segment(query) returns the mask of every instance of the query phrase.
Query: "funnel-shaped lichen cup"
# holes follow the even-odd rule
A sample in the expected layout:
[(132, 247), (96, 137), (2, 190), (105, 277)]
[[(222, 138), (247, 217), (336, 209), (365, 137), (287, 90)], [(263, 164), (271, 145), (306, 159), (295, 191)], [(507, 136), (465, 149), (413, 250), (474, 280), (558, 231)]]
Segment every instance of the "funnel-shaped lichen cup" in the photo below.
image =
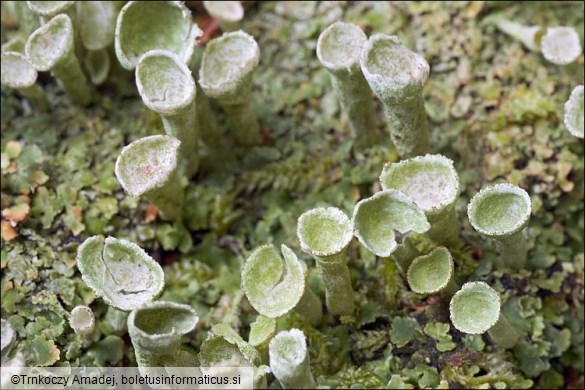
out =
[(584, 137), (584, 85), (579, 85), (573, 89), (569, 99), (564, 106), (564, 123), (571, 135), (583, 139)]
[(222, 31), (227, 32), (237, 30), (244, 16), (244, 9), (240, 1), (203, 1), (204, 7), (211, 17), (217, 21)]
[(406, 48), (396, 36), (381, 34), (373, 34), (363, 46), (360, 55), (361, 68), (365, 78), (376, 96), (382, 101), (387, 121), (391, 129), (391, 138), (400, 156), (404, 158), (425, 154), (429, 148), (429, 132), (426, 113), (422, 96), (422, 89), (428, 78), (430, 67), (422, 56)]
[(76, 12), (78, 20), (80, 38), (85, 48), (92, 51), (105, 49), (114, 42), (117, 12), (117, 8), (114, 1), (76, 1)]
[(177, 171), (178, 156), (180, 141), (170, 136), (154, 135), (137, 140), (123, 148), (116, 162), (115, 169), (116, 177), (127, 194), (134, 197), (144, 196), (158, 207), (162, 214), (162, 217), (171, 220), (176, 220), (180, 217), (184, 196)]
[(26, 1), (27, 4), (30, 10), (35, 13), (41, 17), (45, 20), (48, 20), (59, 14), (67, 12), (73, 8), (75, 1)]
[(169, 365), (186, 366), (195, 365), (196, 360), (194, 356), (185, 351), (181, 350), (181, 336), (193, 331), (199, 319), (197, 314), (190, 306), (167, 301), (154, 301), (146, 304), (133, 310), (128, 317), (128, 331), (135, 350), (136, 360), (140, 370), (143, 375), (148, 373), (150, 367), (163, 367)]
[(473, 334), (482, 334), (487, 332), (495, 343), (503, 348), (512, 348), (519, 340), (519, 335), (506, 319), (500, 311), (500, 297), (497, 292), (484, 282), (467, 282), (452, 298), (450, 304), (450, 318), (455, 328), (464, 333)]
[(117, 19), (115, 33), (115, 49), (119, 62), (125, 69), (132, 70), (137, 66), (139, 60), (146, 52), (156, 49), (166, 50), (175, 53), (186, 65), (191, 59), (196, 45), (196, 41), (203, 33), (193, 22), (191, 13), (181, 1), (129, 1), (121, 10)]
[[(429, 230), (430, 226), (424, 213), (410, 198), (403, 193), (394, 189), (386, 189), (358, 202), (354, 210), (352, 219), (356, 237), (365, 248), (377, 256), (384, 257), (390, 256), (398, 246), (396, 239), (396, 232), (405, 235), (410, 232), (423, 233)], [(410, 260), (399, 265), (406, 273)]]
[(34, 31), (28, 39), (25, 46), (25, 50), (27, 57), (34, 67), (39, 71), (51, 71), (54, 77), (59, 80), (74, 102), (83, 106), (88, 105), (91, 101), (91, 95), (88, 83), (75, 54), (74, 47), (74, 33), (71, 19), (65, 14), (61, 14), (54, 17), (47, 23)]
[(284, 389), (313, 389), (317, 387), (310, 369), (310, 361), (305, 334), (300, 330), (294, 328), (288, 331), (281, 331), (270, 341), (269, 348), (269, 353), (270, 367), (273, 373)]
[(540, 42), (541, 49), (543, 55), (548, 61), (557, 65), (567, 65), (575, 61), (581, 55), (582, 51), (579, 35), (575, 29), (571, 27), (551, 27), (547, 28)]
[(4, 319), (1, 319), (0, 322), (1, 326), (0, 331), (1, 329), (1, 335), (0, 339), (1, 343), (0, 348), (0, 354), (3, 364), (5, 359), (11, 351), (17, 340), (15, 331), (10, 323)]
[(297, 225), (297, 235), (303, 252), (309, 254), (316, 260), (316, 264), (325, 286), (326, 298), (326, 304), (331, 314), (336, 315), (351, 315), (354, 310), (354, 300), (349, 271), (347, 266), (346, 249), (353, 236), (353, 228), (350, 220), (344, 212), (334, 207), (322, 207), (312, 209), (304, 213), (299, 217)]
[(356, 140), (356, 144), (363, 146), (370, 146), (376, 143), (380, 137), (376, 128), (375, 112), (372, 93), (369, 86), (362, 73), (359, 61), (359, 54), (362, 47), (367, 40), (365, 33), (357, 26), (349, 23), (335, 22), (324, 30), (319, 37), (316, 50), (319, 61), (331, 74), (333, 87), (341, 104), (342, 109), (348, 117), (352, 133)]
[(534, 25), (535, 26), (527, 26), (498, 16), (494, 21), (497, 28), (506, 34), (522, 43), (527, 49), (534, 51), (540, 51), (540, 40), (545, 30), (543, 27)]
[(217, 100), (224, 110), (237, 143), (244, 145), (255, 145), (261, 143), (260, 128), (252, 109), (251, 100), (252, 79), (259, 62), (260, 51), (258, 45), (252, 36), (242, 31), (237, 31), (224, 34), (220, 37), (212, 40), (208, 43), (203, 55), (201, 66), (199, 72), (199, 82), (201, 87), (206, 95)]
[(396, 189), (407, 195), (426, 215), (431, 227), (428, 233), (433, 240), (441, 244), (451, 244), (457, 241), (460, 226), (455, 209), (457, 199), (460, 192), (460, 184), (458, 175), (453, 165), (453, 161), (441, 155), (426, 155), (416, 157), (396, 163), (387, 163), (384, 167), (380, 176), (381, 185), (383, 189)]
[(305, 283), (305, 270), (295, 254), (285, 245), (281, 245), (282, 258), (273, 245), (268, 244), (255, 249), (245, 263), (242, 273), (242, 283), (244, 291), (250, 303), (260, 314), (272, 318), (277, 318), (294, 309), (301, 315), (311, 322), (319, 322), (321, 315), (321, 305), (318, 299)]
[(100, 236), (94, 236), (85, 240), (83, 244), (79, 246), (76, 259), (78, 268), (81, 272), (83, 281), (99, 296), (103, 298), (109, 305), (124, 311), (129, 311), (153, 300), (160, 294), (164, 286), (164, 274), (161, 266), (136, 244), (126, 240)]
[(74, 332), (81, 335), (86, 335), (90, 334), (94, 331), (95, 323), (95, 319), (93, 311), (87, 306), (82, 305), (74, 307), (70, 314), (69, 323)]
[(449, 251), (444, 247), (437, 247), (427, 254), (416, 257), (409, 266), (407, 273), (407, 280), (411, 290), (419, 294), (440, 294), (444, 296), (452, 296), (459, 288), (454, 280), (454, 264), (453, 259)]
[(484, 188), (472, 198), (468, 206), (468, 217), (473, 228), (485, 237), (495, 239), (498, 245), (501, 257), (505, 265), (514, 269), (520, 269), (524, 267), (526, 260), (527, 246), (524, 231), (529, 222), (531, 211), (531, 201), (529, 195), (520, 187), (506, 183), (501, 183)]
[(1, 53), (1, 64), (0, 68), (1, 76), (1, 83), (18, 91), (23, 96), (30, 99), (36, 105), (41, 109), (45, 110), (47, 106), (45, 95), (42, 89), (36, 82), (38, 75), (37, 71), (26, 57), (20, 53), (9, 51)]
[(198, 143), (199, 137), (196, 120), (196, 87), (195, 82), (188, 67), (177, 55), (165, 50), (152, 50), (142, 56), (136, 68), (136, 84), (143, 101), (147, 107), (161, 115), (166, 133), (180, 141), (180, 163), (181, 171), (188, 177), (192, 176), (197, 170), (199, 165), (198, 150)]

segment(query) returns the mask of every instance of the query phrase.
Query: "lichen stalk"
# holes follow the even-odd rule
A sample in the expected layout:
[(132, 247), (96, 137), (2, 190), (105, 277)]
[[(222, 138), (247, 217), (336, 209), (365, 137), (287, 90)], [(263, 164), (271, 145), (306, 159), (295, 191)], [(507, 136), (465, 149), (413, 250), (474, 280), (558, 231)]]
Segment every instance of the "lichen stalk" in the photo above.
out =
[(494, 343), (503, 348), (508, 349), (514, 347), (519, 341), (520, 337), (516, 330), (512, 327), (501, 312), (495, 325), (491, 327), (488, 331), (489, 335), (494, 342)]
[(326, 305), (332, 315), (352, 315), (355, 309), (355, 306), (351, 281), (345, 252), (324, 258), (320, 257), (315, 257), (317, 269), (325, 287), (326, 299)]
[(270, 366), (273, 373), (284, 389), (312, 389), (317, 387), (316, 383), (310, 369), (309, 355), (305, 336), (303, 332), (294, 328), (289, 331), (283, 331), (277, 334), (271, 341), (269, 347)]
[(381, 34), (374, 34), (364, 45), (360, 54), (360, 64), (365, 78), (376, 96), (382, 101), (387, 122), (391, 129), (391, 138), (399, 154), (403, 158), (424, 154), (428, 151), (430, 137), (422, 93), (423, 87), (428, 77), (430, 69), (428, 64), (422, 56), (407, 49), (396, 36)]
[(373, 95), (368, 84), (363, 75), (359, 63), (359, 52), (367, 37), (358, 26), (347, 23), (336, 22), (323, 31), (319, 38), (317, 45), (317, 55), (320, 61), (330, 74), (333, 87), (343, 110), (348, 117), (352, 134), (358, 146), (370, 146), (379, 141), (381, 135), (377, 132), (373, 99)]
[(261, 143), (260, 131), (260, 127), (252, 108), (252, 105), (250, 100), (251, 96), (251, 93), (243, 96), (247, 97), (240, 104), (232, 104), (226, 103), (222, 104), (222, 107), (225, 112), (227, 119), (234, 136), (237, 143), (243, 145), (256, 145)]

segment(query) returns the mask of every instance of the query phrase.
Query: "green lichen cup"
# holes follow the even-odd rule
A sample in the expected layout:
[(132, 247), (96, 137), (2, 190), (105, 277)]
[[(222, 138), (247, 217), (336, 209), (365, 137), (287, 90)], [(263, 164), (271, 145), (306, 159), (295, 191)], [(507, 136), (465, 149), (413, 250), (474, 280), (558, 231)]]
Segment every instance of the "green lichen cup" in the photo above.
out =
[(584, 137), (584, 96), (584, 85), (579, 85), (574, 88), (569, 99), (564, 106), (564, 123), (570, 134), (576, 137), (583, 139)]
[(59, 14), (61, 14), (73, 9), (75, 1), (26, 1), (27, 5), (31, 11), (44, 18), (48, 20)]
[(86, 49), (93, 51), (102, 50), (111, 45), (114, 41), (117, 12), (117, 8), (114, 1), (77, 1), (75, 4), (81, 42)]
[(557, 65), (567, 65), (577, 60), (577, 58), (581, 55), (582, 51), (579, 35), (575, 29), (571, 27), (566, 27), (561, 26), (557, 27), (548, 27), (541, 39), (540, 44), (543, 56), (550, 62)]
[(519, 340), (519, 335), (502, 314), (500, 311), (500, 297), (497, 292), (484, 282), (467, 282), (452, 298), (450, 304), (450, 318), (455, 328), (464, 333), (471, 334), (482, 334), (487, 332), (495, 343), (503, 348), (512, 348)]
[(196, 366), (195, 356), (181, 349), (181, 337), (193, 331), (199, 319), (198, 315), (190, 306), (167, 301), (154, 301), (134, 309), (128, 317), (128, 330), (135, 352), (137, 364), (142, 375), (149, 374), (151, 367), (177, 366), (181, 367)]
[(391, 138), (400, 156), (406, 158), (424, 154), (428, 151), (430, 138), (426, 113), (422, 96), (422, 89), (428, 78), (430, 67), (422, 56), (410, 50), (403, 45), (397, 36), (382, 34), (373, 34), (363, 46), (360, 55), (360, 63), (363, 74), (373, 92), (383, 103), (387, 122), (391, 129)]
[(325, 286), (326, 298), (326, 304), (331, 314), (336, 315), (351, 315), (355, 308), (350, 276), (347, 265), (346, 250), (353, 236), (353, 229), (351, 221), (343, 211), (334, 207), (322, 207), (309, 210), (299, 217), (297, 225), (297, 235), (303, 252), (309, 254), (316, 260), (316, 264)]
[(206, 95), (217, 100), (225, 112), (231, 129), (236, 140), (239, 144), (248, 146), (261, 144), (260, 128), (251, 106), (251, 99), (252, 79), (259, 62), (260, 53), (258, 45), (252, 36), (242, 31), (236, 31), (224, 34), (220, 37), (212, 40), (208, 43), (203, 55), (201, 66), (199, 72), (199, 84)]
[(506, 183), (501, 183), (484, 188), (472, 198), (468, 206), (468, 217), (473, 228), (485, 237), (495, 239), (498, 245), (501, 257), (505, 265), (513, 269), (520, 269), (524, 267), (526, 260), (527, 246), (524, 231), (529, 222), (531, 211), (531, 201), (528, 193), (520, 187)]
[(79, 305), (74, 308), (70, 313), (69, 324), (74, 331), (76, 333), (83, 336), (90, 334), (94, 331), (95, 325), (95, 319), (93, 311), (87, 306), (83, 305)]
[(95, 85), (100, 85), (105, 82), (109, 74), (111, 67), (111, 60), (107, 50), (102, 49), (100, 50), (96, 50), (88, 51), (85, 58), (84, 62), (90, 81)]
[(164, 50), (153, 50), (144, 54), (140, 59), (136, 68), (136, 82), (139, 93), (145, 105), (150, 109), (161, 115), (166, 134), (179, 140), (181, 144), (179, 148), (181, 171), (189, 178), (196, 172), (199, 166), (198, 144), (199, 138), (195, 106), (196, 98), (196, 87), (195, 82), (187, 65), (174, 53)]
[(544, 27), (533, 25), (535, 26), (527, 26), (501, 17), (497, 17), (494, 22), (494, 23), (498, 29), (511, 37), (519, 41), (527, 48), (532, 51), (540, 52), (540, 41), (545, 31)]
[(358, 202), (354, 210), (352, 219), (356, 237), (365, 248), (377, 256), (384, 257), (390, 256), (398, 246), (396, 239), (396, 232), (404, 235), (410, 232), (423, 233), (429, 230), (430, 226), (424, 213), (410, 198), (403, 193), (394, 189), (386, 189)]
[(149, 51), (157, 49), (166, 50), (176, 54), (186, 65), (191, 59), (196, 45), (196, 41), (203, 33), (193, 22), (191, 13), (181, 1), (129, 1), (118, 14), (115, 31), (115, 49), (119, 62), (125, 69), (132, 70), (137, 66), (140, 57)]
[(450, 252), (444, 247), (437, 247), (427, 254), (416, 257), (409, 266), (407, 273), (407, 280), (411, 290), (419, 294), (440, 294), (444, 296), (452, 296), (459, 288), (454, 280), (454, 263)]
[(25, 48), (26, 56), (34, 67), (39, 71), (51, 71), (54, 77), (60, 81), (65, 90), (75, 103), (86, 107), (91, 101), (91, 95), (88, 83), (75, 54), (74, 45), (74, 33), (72, 21), (66, 14), (59, 14), (31, 34), (26, 43)]
[(0, 328), (1, 332), (0, 333), (0, 354), (2, 362), (6, 359), (11, 351), (17, 340), (15, 331), (10, 323), (4, 319), (1, 319), (0, 322), (1, 327)]
[(319, 37), (316, 51), (318, 59), (331, 75), (333, 86), (342, 108), (349, 120), (351, 130), (358, 146), (370, 146), (379, 141), (380, 137), (376, 127), (375, 114), (372, 92), (362, 73), (359, 61), (359, 54), (362, 47), (367, 40), (367, 36), (358, 26), (349, 23), (335, 22), (324, 30)]
[(223, 32), (228, 32), (237, 30), (244, 16), (244, 9), (240, 1), (203, 1), (204, 8), (213, 19), (217, 21)]
[(289, 331), (281, 331), (270, 341), (269, 348), (269, 353), (270, 367), (275, 377), (277, 378), (284, 389), (313, 389), (317, 387), (310, 368), (310, 361), (305, 334), (300, 330), (294, 328)]
[(1, 83), (13, 89), (17, 90), (19, 94), (29, 99), (38, 107), (42, 110), (46, 110), (47, 104), (44, 93), (41, 87), (36, 84), (38, 73), (27, 58), (21, 53), (10, 51), (6, 51), (1, 53), (1, 63), (0, 67), (1, 77)]
[(120, 310), (129, 311), (154, 300), (161, 293), (164, 286), (164, 274), (161, 266), (136, 244), (126, 240), (100, 236), (94, 236), (87, 239), (79, 246), (76, 259), (78, 268), (86, 285), (95, 292), (97, 296), (102, 297), (106, 303)]
[(245, 263), (242, 273), (242, 287), (251, 305), (261, 314), (266, 317), (275, 318), (279, 317), (294, 309), (311, 322), (319, 322), (321, 315), (321, 305), (318, 300), (314, 303), (315, 296), (305, 282), (305, 270), (293, 251), (285, 245), (281, 245), (282, 258), (273, 245), (268, 244), (255, 249)]
[(441, 244), (453, 244), (457, 242), (460, 227), (455, 208), (460, 191), (460, 183), (458, 175), (451, 160), (441, 155), (428, 155), (419, 156), (396, 163), (387, 163), (384, 167), (380, 176), (380, 182), (383, 189), (395, 189), (404, 193), (424, 212), (431, 226), (428, 235), (435, 241)]
[(183, 202), (183, 192), (177, 170), (180, 141), (170, 136), (155, 135), (142, 138), (124, 147), (116, 162), (115, 169), (116, 177), (126, 193), (133, 197), (144, 196), (158, 207), (164, 219), (175, 220), (180, 219)]

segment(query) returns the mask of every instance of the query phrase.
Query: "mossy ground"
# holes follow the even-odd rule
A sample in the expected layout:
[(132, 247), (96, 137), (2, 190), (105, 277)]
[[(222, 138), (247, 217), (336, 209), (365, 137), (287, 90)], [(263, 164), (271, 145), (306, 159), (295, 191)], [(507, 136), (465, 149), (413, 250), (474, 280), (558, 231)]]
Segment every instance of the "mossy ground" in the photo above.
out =
[[(399, 159), (389, 143), (360, 151), (352, 148), (347, 121), (340, 114), (329, 76), (316, 59), (315, 46), (319, 33), (333, 21), (342, 19), (362, 26), (368, 32), (396, 33), (408, 46), (422, 52), (433, 70), (423, 93), (432, 129), (433, 151), (453, 158), (463, 184), (457, 211), (463, 223), (463, 246), (453, 251), (458, 281), (484, 280), (502, 294), (504, 314), (522, 334), (523, 342), (511, 352), (493, 347), (488, 337), (464, 335), (450, 326), (446, 304), (436, 297), (421, 297), (409, 291), (393, 263), (370, 255), (354, 241), (349, 249), (349, 264), (358, 307), (355, 317), (331, 318), (316, 330), (291, 313), (278, 321), (279, 328), (299, 327), (308, 337), (312, 368), (319, 384), (335, 387), (548, 388), (583, 388), (584, 215), (583, 142), (570, 136), (562, 123), (563, 105), (575, 85), (583, 84), (583, 54), (574, 65), (559, 67), (546, 62), (540, 54), (530, 52), (489, 25), (487, 17), (500, 11), (519, 21), (534, 24), (575, 26), (583, 40), (583, 3), (467, 3), (411, 2), (399, 3), (282, 2), (257, 4), (247, 12), (244, 29), (258, 39), (262, 59), (255, 78), (254, 106), (265, 135), (265, 146), (235, 153), (230, 145), (204, 151), (201, 172), (188, 183), (186, 191), (186, 230), (156, 219), (156, 210), (145, 201), (126, 197), (114, 175), (114, 162), (124, 144), (162, 130), (159, 117), (146, 109), (136, 95), (131, 74), (122, 74), (99, 89), (97, 102), (86, 110), (73, 106), (50, 76), (40, 78), (52, 106), (48, 113), (37, 112), (10, 90), (2, 87), (1, 119), (2, 313), (19, 334), (16, 349), (22, 351), (29, 365), (134, 365), (134, 355), (128, 336), (120, 335), (105, 316), (107, 306), (84, 285), (75, 265), (76, 248), (88, 235), (101, 234), (134, 240), (164, 266), (167, 285), (161, 298), (191, 304), (202, 317), (196, 336), (186, 341), (196, 351), (212, 325), (224, 321), (246, 338), (255, 314), (240, 290), (240, 268), (252, 249), (267, 242), (286, 243), (310, 265), (310, 285), (323, 294), (311, 259), (301, 253), (296, 236), (296, 220), (303, 211), (316, 206), (338, 206), (350, 215), (356, 202), (378, 190), (377, 179), (384, 163)], [(466, 202), (486, 183), (505, 181), (523, 186), (532, 197), (533, 213), (528, 231), (530, 249), (527, 269), (514, 273), (498, 271), (495, 247), (475, 233), (466, 220)], [(67, 324), (68, 313), (77, 304), (89, 304), (96, 313), (97, 331), (83, 340)], [(379, 129), (385, 127), (379, 106)], [(227, 130), (220, 111), (216, 108), (222, 127)]]

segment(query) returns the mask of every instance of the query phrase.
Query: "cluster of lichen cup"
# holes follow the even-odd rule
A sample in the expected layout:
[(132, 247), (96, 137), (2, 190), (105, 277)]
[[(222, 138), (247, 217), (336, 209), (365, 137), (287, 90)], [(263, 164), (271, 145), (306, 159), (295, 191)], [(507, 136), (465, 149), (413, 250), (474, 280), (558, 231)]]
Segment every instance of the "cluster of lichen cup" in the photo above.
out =
[[(76, 262), (85, 283), (110, 306), (111, 314), (125, 319), (141, 373), (148, 374), (148, 367), (234, 364), (254, 367), (254, 384), (264, 387), (270, 371), (284, 388), (312, 388), (317, 386), (310, 369), (307, 341), (303, 331), (293, 329), (277, 332), (276, 319), (293, 311), (311, 326), (320, 327), (326, 316), (351, 318), (357, 312), (347, 254), (354, 236), (362, 247), (385, 261), (394, 261), (414, 294), (437, 295), (449, 303), (450, 322), (462, 333), (489, 334), (496, 345), (512, 349), (521, 339), (502, 313), (499, 293), (483, 281), (469, 281), (459, 288), (451, 249), (459, 248), (462, 225), (456, 210), (462, 186), (452, 160), (440, 154), (429, 154), (430, 138), (422, 91), (431, 69), (423, 56), (410, 50), (395, 36), (374, 33), (369, 39), (357, 25), (337, 21), (322, 32), (317, 43), (316, 56), (329, 73), (343, 112), (347, 115), (356, 146), (367, 147), (376, 144), (383, 137), (377, 127), (373, 96), (381, 100), (394, 145), (403, 160), (381, 166), (380, 191), (356, 203), (350, 216), (337, 207), (315, 207), (298, 216), (297, 236), (301, 250), (313, 258), (325, 292), (325, 306), (308, 284), (309, 267), (284, 243), (279, 251), (270, 243), (252, 250), (241, 271), (242, 287), (249, 302), (259, 315), (251, 327), (248, 342), (224, 323), (213, 326), (197, 357), (181, 347), (181, 337), (195, 330), (199, 318), (191, 306), (156, 300), (164, 288), (164, 274), (160, 265), (135, 243), (111, 237), (91, 236), (79, 248)], [(87, 107), (95, 98), (94, 86), (104, 82), (112, 66), (112, 52), (123, 69), (134, 71), (137, 89), (146, 107), (160, 115), (165, 133), (142, 138), (122, 148), (114, 171), (124, 191), (132, 197), (144, 197), (157, 206), (162, 218), (181, 224), (184, 182), (199, 170), (200, 137), (209, 147), (224, 143), (207, 98), (213, 98), (224, 112), (235, 142), (246, 147), (262, 144), (260, 127), (251, 104), (252, 79), (259, 62), (260, 50), (253, 37), (237, 28), (244, 12), (239, 2), (205, 2), (205, 7), (226, 33), (206, 44), (196, 81), (189, 66), (201, 31), (193, 22), (190, 12), (181, 1), (129, 2), (122, 7), (115, 2), (29, 2), (17, 5), (24, 15), (22, 29), (29, 34), (24, 44), (14, 43), (2, 51), (2, 81), (45, 110), (48, 104), (41, 89), (36, 83), (38, 71), (51, 71), (74, 103)], [(531, 212), (530, 196), (524, 189), (506, 182), (483, 187), (470, 201), (467, 210), (470, 225), (483, 237), (494, 240), (500, 255), (498, 268), (513, 272), (525, 268), (528, 250), (526, 231)], [(499, 29), (519, 39), (531, 50), (539, 50), (552, 62), (565, 65), (581, 53), (570, 30), (520, 26), (505, 20), (495, 21)], [(577, 86), (565, 106), (564, 123), (572, 134), (583, 139), (583, 86)], [(96, 323), (91, 308), (79, 305), (70, 314), (70, 327), (80, 335), (91, 334)], [(412, 243), (416, 237), (428, 240), (431, 249), (422, 250)], [(561, 56), (562, 38), (569, 40), (569, 59)], [(2, 320), (2, 328), (13, 342), (10, 326)]]

